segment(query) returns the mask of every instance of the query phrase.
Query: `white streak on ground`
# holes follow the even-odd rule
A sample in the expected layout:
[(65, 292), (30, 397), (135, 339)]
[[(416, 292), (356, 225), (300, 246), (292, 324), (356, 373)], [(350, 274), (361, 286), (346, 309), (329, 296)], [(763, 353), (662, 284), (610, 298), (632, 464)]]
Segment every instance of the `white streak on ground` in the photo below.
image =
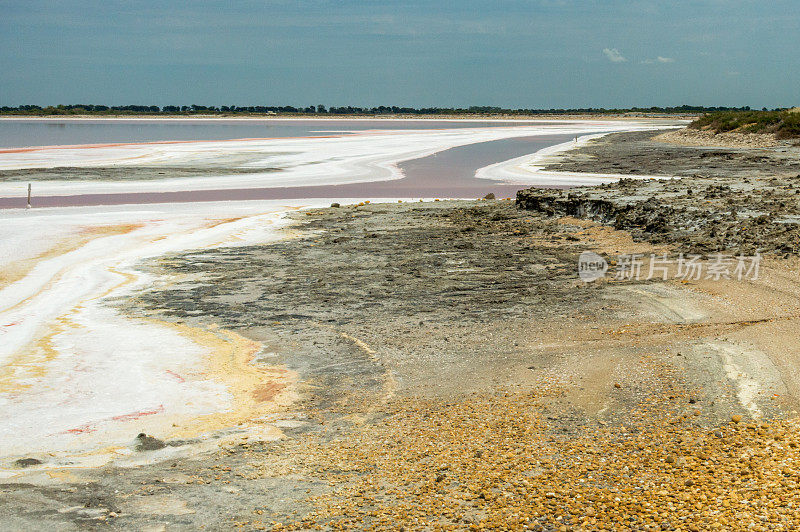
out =
[[(558, 161), (558, 156), (564, 152), (584, 146), (591, 141), (602, 137), (610, 133), (581, 135), (574, 141), (570, 141), (541, 149), (535, 153), (500, 162), (478, 169), (475, 174), (475, 178), (496, 180), (511, 183), (544, 186), (557, 186), (561, 185), (576, 186), (588, 186), (616, 182), (623, 178), (634, 179), (664, 179), (664, 176), (599, 173), (590, 173), (547, 171), (543, 168)], [(632, 127), (625, 131), (642, 131), (665, 128), (662, 126), (657, 128), (651, 127)]]

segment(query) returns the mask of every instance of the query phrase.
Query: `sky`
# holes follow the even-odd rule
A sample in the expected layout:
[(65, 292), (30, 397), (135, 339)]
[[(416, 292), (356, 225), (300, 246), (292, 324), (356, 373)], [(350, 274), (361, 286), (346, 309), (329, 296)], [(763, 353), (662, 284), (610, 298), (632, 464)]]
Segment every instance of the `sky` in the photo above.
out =
[(0, 0), (0, 105), (86, 103), (112, 105), (323, 105), (445, 107), (481, 105), (511, 108), (557, 108), (691, 105), (771, 107), (800, 106), (800, 11), (797, 0), (641, 0), (464, 0), (430, 1), (370, 0), (234, 1)]

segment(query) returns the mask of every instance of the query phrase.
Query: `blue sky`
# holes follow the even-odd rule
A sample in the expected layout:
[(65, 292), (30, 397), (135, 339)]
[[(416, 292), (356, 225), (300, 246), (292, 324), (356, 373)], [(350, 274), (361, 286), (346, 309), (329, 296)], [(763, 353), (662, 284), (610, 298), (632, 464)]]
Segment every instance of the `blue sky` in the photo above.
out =
[(557, 107), (677, 105), (681, 104), (767, 107), (800, 105), (800, 13), (797, 0), (755, 1), (744, 0), (650, 1), (493, 0), (413, 1), (367, 0), (241, 1), (16, 1), (0, 0), (0, 105), (72, 103), (246, 105), (357, 105)]

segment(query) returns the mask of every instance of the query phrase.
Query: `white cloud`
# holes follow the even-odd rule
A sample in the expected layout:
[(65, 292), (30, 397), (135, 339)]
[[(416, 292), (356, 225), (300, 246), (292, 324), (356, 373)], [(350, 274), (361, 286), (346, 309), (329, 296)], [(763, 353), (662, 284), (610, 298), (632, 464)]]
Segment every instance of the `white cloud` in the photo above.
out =
[(665, 57), (659, 56), (655, 59), (650, 59), (650, 58), (640, 61), (641, 64), (645, 64), (666, 63), (674, 63), (676, 59), (669, 57)]
[(609, 61), (616, 63), (626, 62), (627, 60), (619, 51), (619, 50), (615, 48), (612, 49), (608, 48), (603, 49), (603, 54), (607, 57)]

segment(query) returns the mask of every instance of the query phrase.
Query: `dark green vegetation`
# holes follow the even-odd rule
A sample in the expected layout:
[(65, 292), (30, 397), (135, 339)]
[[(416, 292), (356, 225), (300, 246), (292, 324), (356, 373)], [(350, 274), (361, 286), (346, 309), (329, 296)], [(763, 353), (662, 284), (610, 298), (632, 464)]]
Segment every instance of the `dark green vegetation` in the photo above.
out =
[(751, 133), (761, 133), (774, 134), (779, 138), (795, 138), (800, 137), (800, 112), (791, 110), (755, 111), (743, 111), (736, 110), (709, 113), (695, 121), (688, 127), (713, 131), (719, 133), (733, 131)]
[(638, 113), (665, 114), (694, 114), (721, 111), (749, 111), (749, 107), (736, 108), (724, 107), (706, 107), (685, 105), (673, 107), (637, 107), (622, 109), (588, 108), (558, 109), (505, 109), (500, 107), (482, 106), (474, 106), (466, 108), (442, 108), (438, 107), (418, 108), (393, 106), (361, 107), (348, 106), (327, 108), (323, 105), (314, 105), (306, 107), (282, 106), (207, 106), (200, 105), (166, 106), (129, 105), (118, 106), (76, 104), (41, 107), (37, 105), (23, 105), (16, 107), (0, 107), (0, 115), (58, 116), (63, 115), (205, 115), (281, 115), (342, 116), (355, 115), (360, 116), (413, 115), (425, 116), (440, 115), (460, 115), (476, 116), (497, 115), (520, 116), (534, 115), (611, 114)]

